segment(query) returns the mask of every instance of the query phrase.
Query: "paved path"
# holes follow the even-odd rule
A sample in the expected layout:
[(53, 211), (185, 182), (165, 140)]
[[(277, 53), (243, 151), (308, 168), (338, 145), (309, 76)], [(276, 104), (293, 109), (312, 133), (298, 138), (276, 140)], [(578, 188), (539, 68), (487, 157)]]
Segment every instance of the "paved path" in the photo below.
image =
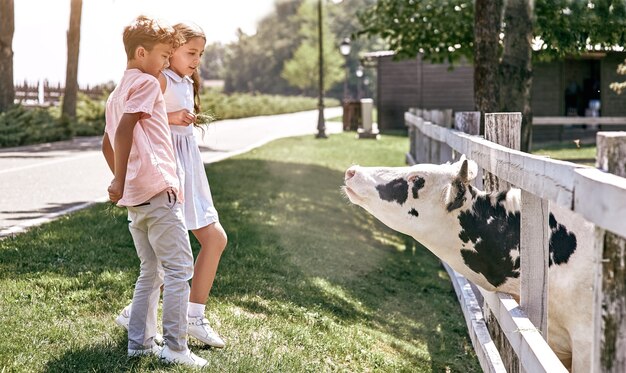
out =
[[(86, 137), (67, 141), (4, 149), (0, 149), (0, 237), (18, 233), (29, 227), (40, 224), (62, 215), (106, 200), (106, 189), (112, 176), (100, 151), (101, 137)], [(220, 121), (212, 124), (206, 129), (203, 137), (198, 134), (203, 159), (206, 163), (215, 162), (245, 152), (279, 138), (317, 133), (317, 110), (298, 113)], [(327, 133), (336, 133), (341, 131), (341, 122), (327, 122)], [(341, 116), (341, 108), (331, 108), (325, 110), (325, 118)]]

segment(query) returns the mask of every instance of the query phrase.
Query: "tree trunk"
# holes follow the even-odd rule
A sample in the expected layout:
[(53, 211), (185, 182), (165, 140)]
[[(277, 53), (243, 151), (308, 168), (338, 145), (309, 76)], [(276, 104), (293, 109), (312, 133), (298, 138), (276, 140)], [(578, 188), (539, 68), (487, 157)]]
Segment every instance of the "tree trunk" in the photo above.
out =
[[(500, 32), (502, 7), (502, 0), (475, 0), (475, 7), (474, 32), (474, 85), (475, 109), (483, 113), (494, 112), (498, 110), (498, 101), (497, 97), (498, 91), (499, 36)], [(481, 118), (481, 133), (484, 133), (484, 114)]]
[(14, 0), (0, 0), (0, 112), (4, 112), (13, 104), (15, 97), (15, 93), (13, 81), (13, 56), (12, 43), (14, 31)]
[(78, 87), (78, 83), (77, 79), (80, 35), (80, 30), (82, 7), (82, 0), (71, 0), (71, 8), (69, 28), (67, 35), (67, 44), (68, 48), (66, 78), (62, 109), (62, 115), (72, 119), (76, 118), (76, 111)]
[(500, 110), (504, 112), (521, 112), (523, 116), (521, 133), (521, 150), (527, 152), (531, 150), (532, 132), (532, 110), (530, 105), (531, 99), (532, 75), (532, 49), (534, 0), (508, 0), (504, 11), (505, 27), (505, 35), (503, 55), (500, 65)]

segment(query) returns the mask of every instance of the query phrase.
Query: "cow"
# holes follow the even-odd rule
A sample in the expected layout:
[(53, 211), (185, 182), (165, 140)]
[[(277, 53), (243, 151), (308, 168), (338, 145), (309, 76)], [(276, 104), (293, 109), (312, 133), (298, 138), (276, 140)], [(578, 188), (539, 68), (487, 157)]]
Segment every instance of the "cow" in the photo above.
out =
[[(463, 156), (459, 161), (442, 165), (420, 164), (408, 167), (367, 167), (353, 166), (346, 170), (343, 191), (351, 202), (363, 208), (392, 229), (411, 236), (455, 270), (477, 285), (487, 290), (508, 293), (519, 301), (520, 291), (520, 206), (521, 190), (514, 188), (500, 192), (486, 193), (471, 185), (477, 174), (477, 164)], [(591, 371), (593, 282), (593, 226), (571, 211), (551, 205), (549, 217), (550, 236), (549, 241), (548, 335), (547, 342), (566, 367), (576, 373)]]

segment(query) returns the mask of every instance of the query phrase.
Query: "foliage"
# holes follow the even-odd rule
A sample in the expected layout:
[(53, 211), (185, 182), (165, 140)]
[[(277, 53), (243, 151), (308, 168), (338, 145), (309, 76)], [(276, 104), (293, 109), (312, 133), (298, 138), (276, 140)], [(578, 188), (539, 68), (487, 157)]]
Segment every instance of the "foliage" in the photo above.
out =
[(473, 32), (474, 12), (473, 1), (463, 0), (452, 0), (448, 1), (432, 0), (419, 1), (409, 0), (379, 0), (376, 4), (359, 13), (358, 18), (362, 24), (362, 28), (358, 33), (372, 36), (379, 35), (389, 43), (390, 48), (396, 52), (399, 58), (413, 58), (419, 53), (423, 53), (424, 57), (433, 62), (453, 62), (464, 56), (471, 60), (473, 53)]
[(14, 105), (6, 111), (0, 114), (0, 147), (8, 147), (40, 143), (54, 141), (69, 139), (73, 135), (71, 126), (69, 121), (60, 121), (54, 118), (46, 109), (36, 108), (27, 108), (21, 105)]
[[(301, 90), (290, 85), (283, 75), (286, 61), (293, 59), (296, 52), (308, 35), (300, 34), (304, 23), (313, 34), (317, 29), (317, 21), (310, 18), (317, 15), (316, 9), (311, 15), (298, 15), (298, 10), (305, 0), (275, 0), (275, 11), (261, 20), (254, 35), (249, 35), (239, 32), (237, 41), (226, 46), (224, 65), (225, 92), (258, 92), (274, 94), (299, 94)], [(329, 36), (323, 36), (326, 42), (325, 51), (337, 51), (341, 40), (355, 33), (359, 26), (355, 16), (357, 10), (374, 3), (376, 0), (345, 0), (339, 4), (324, 0), (325, 22), (328, 26)], [(349, 71), (354, 72), (359, 64), (359, 52), (378, 50), (379, 38), (352, 40), (352, 51), (348, 57)], [(342, 84), (337, 84), (329, 89), (329, 96), (342, 97)], [(352, 72), (348, 77), (351, 90), (356, 91), (357, 79)], [(375, 82), (373, 70), (366, 73), (370, 75), (370, 81)], [(315, 2), (309, 0), (307, 7), (311, 8)], [(316, 59), (306, 62), (318, 64)], [(343, 57), (339, 63), (344, 64)], [(311, 39), (318, 36), (310, 35)], [(341, 73), (342, 80), (346, 77)]]
[(226, 47), (219, 42), (214, 42), (206, 46), (204, 52), (199, 68), (201, 77), (204, 79), (223, 79), (224, 73), (224, 62)]
[[(613, 82), (609, 84), (610, 89), (614, 90), (617, 94), (621, 94), (626, 88), (626, 82)], [(620, 75), (626, 75), (626, 59), (625, 62), (618, 65), (617, 72)]]
[(626, 42), (626, 35), (624, 31), (626, 24), (626, 0), (599, 0), (583, 1), (561, 0), (537, 0), (536, 5), (536, 34), (541, 40), (540, 44), (542, 52), (539, 56), (544, 59), (561, 57), (571, 55), (577, 55), (590, 49), (597, 50), (609, 50), (616, 46), (624, 46)]
[[(281, 77), (288, 81), (290, 85), (300, 88), (304, 93), (311, 92), (315, 92), (319, 84), (319, 38), (317, 20), (317, 12), (316, 8), (312, 2), (304, 2), (299, 9), (296, 17), (300, 19), (301, 25), (299, 33), (302, 37), (302, 42), (294, 54), (293, 58), (285, 62)], [(323, 34), (322, 38), (323, 42), (323, 65), (324, 91), (326, 91), (336, 84), (344, 79), (344, 72), (342, 66), (344, 60), (335, 45), (335, 41), (327, 25), (325, 25), (322, 30)]]
[[(317, 105), (316, 99), (309, 97), (295, 96), (262, 95), (260, 94), (254, 95), (243, 93), (224, 94), (213, 90), (209, 90), (201, 95), (201, 107), (213, 115), (215, 120), (240, 118), (263, 115), (271, 115), (316, 109)], [(335, 99), (326, 99), (326, 106), (338, 106), (339, 102)]]
[[(229, 160), (206, 166), (220, 220), (229, 236), (207, 307), (207, 318), (229, 345), (220, 351), (204, 348), (195, 340), (190, 341), (191, 350), (209, 361), (212, 372), (475, 372), (481, 371), (469, 340), (464, 320), (447, 275), (432, 254), (409, 238), (390, 230), (360, 208), (347, 204), (339, 189), (345, 168), (357, 160), (364, 165), (402, 166), (407, 144), (407, 137), (385, 136), (379, 141), (357, 141), (348, 132), (321, 142), (310, 136), (281, 140)], [(0, 242), (0, 320), (0, 365), (8, 372), (170, 372), (192, 372), (191, 368), (162, 366), (156, 358), (126, 358), (126, 332), (114, 324), (114, 318), (130, 299), (139, 264), (127, 226), (127, 213), (122, 209), (100, 204)], [(192, 238), (193, 251), (197, 254), (200, 245)]]
[[(456, 61), (462, 57), (473, 58), (474, 16), (473, 1), (455, 0), (442, 1), (438, 0), (379, 0), (377, 4), (360, 12), (358, 17), (362, 24), (361, 34), (372, 35), (379, 35), (389, 42), (391, 48), (402, 58), (413, 58), (419, 53), (423, 53), (425, 59), (435, 62)], [(626, 0), (592, 0), (588, 1), (568, 0), (535, 0), (535, 45), (542, 51), (534, 56), (543, 60), (584, 53), (591, 46), (594, 50), (626, 45)]]
[(239, 30), (237, 41), (228, 45), (225, 57), (224, 89), (226, 93), (239, 92), (260, 92), (274, 94), (294, 94), (298, 91), (290, 87), (288, 83), (280, 76), (283, 68), (283, 62), (292, 56), (294, 51), (300, 43), (300, 37), (293, 37), (298, 34), (299, 26), (291, 16), (295, 14), (302, 0), (277, 0), (275, 6), (275, 12), (267, 16), (259, 22), (256, 34), (248, 35)]
[(107, 94), (103, 94), (102, 98), (98, 99), (92, 99), (85, 95), (79, 93), (79, 98), (77, 108), (77, 116), (74, 125), (75, 130), (74, 131), (76, 136), (95, 136), (104, 134), (105, 120), (105, 107)]

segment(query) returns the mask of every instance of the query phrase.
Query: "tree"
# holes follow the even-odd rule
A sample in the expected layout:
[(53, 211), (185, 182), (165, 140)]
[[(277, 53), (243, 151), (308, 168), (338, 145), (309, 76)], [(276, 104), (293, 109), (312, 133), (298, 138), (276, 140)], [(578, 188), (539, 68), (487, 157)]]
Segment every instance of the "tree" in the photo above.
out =
[[(379, 0), (376, 5), (359, 14), (363, 27), (361, 32), (370, 35), (379, 35), (389, 40), (390, 45), (400, 58), (414, 58), (420, 52), (426, 60), (434, 62), (454, 62), (463, 57), (473, 61), (478, 74), (499, 71), (499, 81), (492, 83), (491, 89), (499, 93), (498, 110), (520, 111), (524, 114), (522, 150), (530, 149), (530, 90), (532, 83), (532, 60), (529, 54), (534, 43), (541, 52), (532, 55), (533, 59), (547, 60), (584, 53), (590, 46), (594, 48), (609, 48), (615, 45), (624, 45), (626, 38), (624, 31), (626, 24), (626, 2), (622, 0), (595, 0), (583, 1), (561, 0), (507, 0), (504, 12), (494, 11), (485, 11), (485, 7), (499, 6), (501, 0), (478, 0), (474, 1), (452, 0), (444, 2), (437, 0)], [(477, 106), (482, 112), (492, 100), (488, 95), (489, 86), (474, 86)], [(489, 22), (495, 22), (504, 36), (495, 47), (495, 27)], [(485, 48), (484, 42), (490, 44), (488, 58), (478, 50), (473, 54), (473, 48)], [(491, 48), (498, 48), (498, 63), (494, 62)], [(486, 42), (484, 32), (491, 35)], [(478, 31), (475, 40), (474, 29)]]
[(62, 115), (72, 119), (76, 119), (76, 112), (78, 88), (78, 82), (77, 78), (80, 37), (80, 31), (82, 7), (82, 0), (71, 0), (71, 5), (69, 29), (67, 35), (67, 59), (66, 78), (64, 94), (62, 106)]
[[(299, 33), (302, 38), (302, 42), (294, 54), (293, 58), (285, 62), (281, 77), (285, 79), (291, 85), (301, 89), (306, 93), (309, 89), (312, 91), (318, 86), (319, 72), (318, 59), (319, 55), (318, 48), (319, 39), (318, 34), (318, 30), (317, 11), (312, 2), (304, 2), (299, 9), (297, 15), (301, 24)], [(322, 34), (323, 47), (323, 61), (324, 91), (326, 91), (337, 83), (344, 80), (343, 62), (343, 58), (338, 51), (336, 44), (337, 37), (332, 34), (327, 24), (322, 27), (323, 35)]]
[(301, 40), (298, 34), (300, 26), (292, 17), (297, 11), (303, 0), (276, 0), (275, 11), (261, 20), (254, 35), (248, 35), (239, 30), (237, 41), (226, 46), (226, 50), (224, 58), (224, 88), (225, 92), (259, 92), (276, 94), (297, 93), (296, 89), (292, 88), (280, 75), (283, 69), (284, 61), (292, 57)]
[(222, 79), (224, 72), (224, 64), (225, 46), (219, 42), (215, 42), (206, 46), (204, 52), (200, 66), (200, 74), (203, 79)]
[(503, 112), (522, 112), (521, 137), (521, 150), (529, 152), (532, 145), (532, 113), (531, 106), (532, 70), (533, 9), (533, 0), (508, 0), (504, 14), (504, 31), (505, 35), (503, 52), (499, 68), (500, 77), (499, 82), (499, 110)]
[(13, 104), (15, 97), (15, 93), (13, 81), (13, 54), (12, 43), (14, 31), (14, 0), (0, 0), (0, 112), (4, 112)]
[(498, 69), (499, 57), (499, 34), (501, 26), (498, 17), (483, 17), (482, 14), (501, 14), (502, 10), (502, 0), (476, 0), (475, 4), (474, 27), (474, 88), (475, 104), (476, 110), (483, 112), (493, 112), (498, 110), (499, 100), (499, 73)]
[[(225, 92), (244, 91), (254, 91), (278, 94), (299, 94), (302, 90), (290, 85), (282, 75), (286, 61), (292, 59), (306, 37), (300, 33), (303, 23), (308, 22), (297, 14), (300, 7), (305, 0), (275, 0), (275, 10), (259, 22), (255, 35), (247, 35), (240, 31), (237, 41), (225, 46), (224, 63), (224, 88)], [(341, 40), (359, 30), (360, 26), (356, 17), (357, 10), (373, 4), (376, 0), (343, 0), (339, 5), (325, 0), (325, 24), (333, 37), (323, 37), (329, 44), (324, 46), (325, 50), (336, 50)], [(352, 51), (348, 59), (348, 65), (353, 72), (359, 64), (358, 51), (363, 50), (376, 50), (372, 46), (379, 42), (380, 38), (369, 39), (352, 39)], [(329, 90), (329, 96), (342, 97), (342, 85), (337, 85)], [(356, 88), (356, 78), (351, 73), (352, 85)], [(310, 26), (314, 32), (317, 28), (317, 22)]]

